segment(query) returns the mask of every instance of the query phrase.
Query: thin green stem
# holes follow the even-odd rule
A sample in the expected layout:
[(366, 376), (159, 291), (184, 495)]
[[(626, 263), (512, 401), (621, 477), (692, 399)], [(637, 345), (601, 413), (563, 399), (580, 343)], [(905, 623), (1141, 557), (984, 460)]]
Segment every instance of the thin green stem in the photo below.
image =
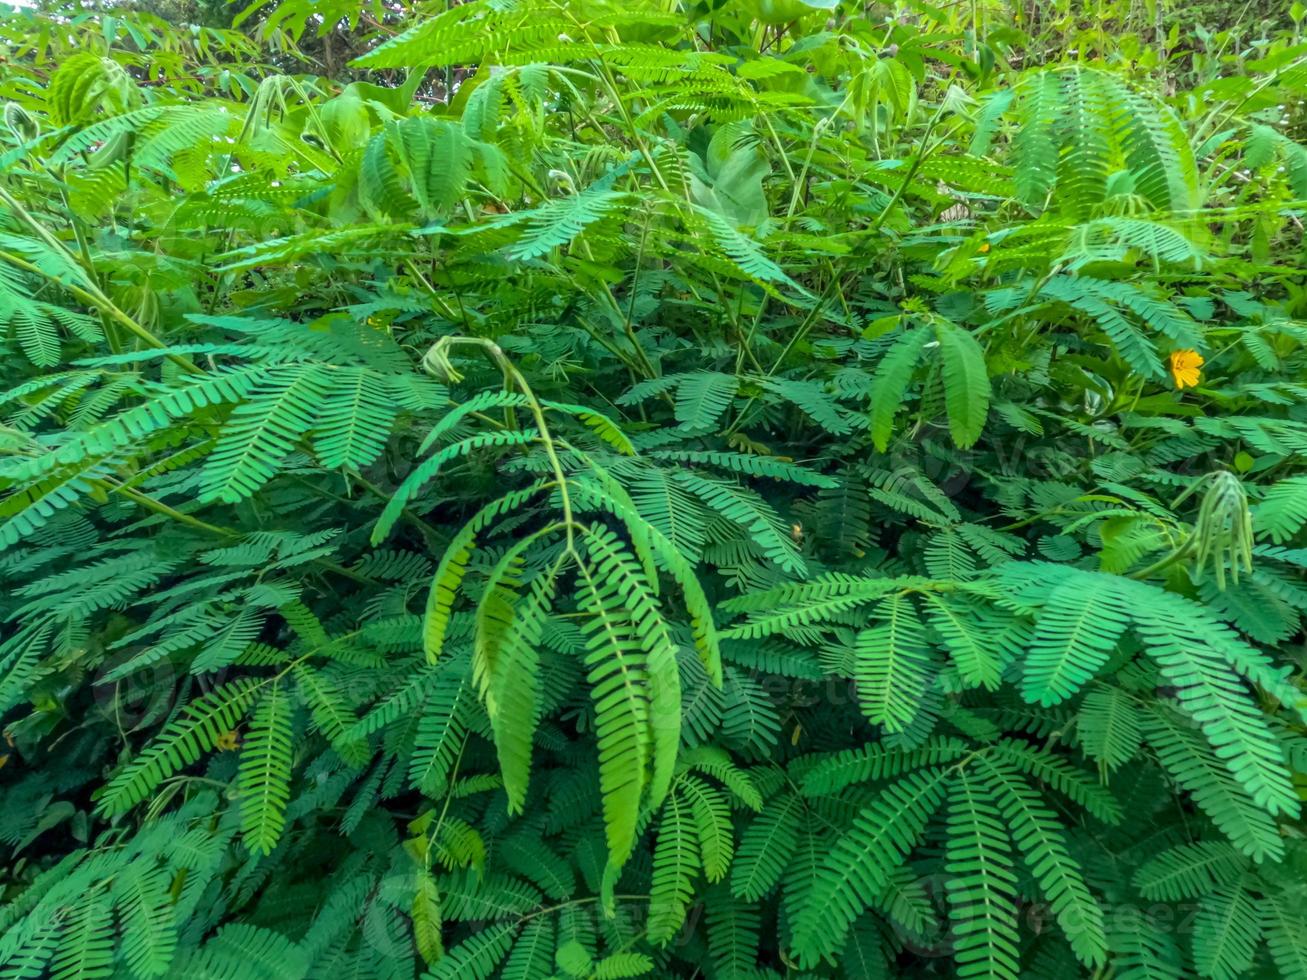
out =
[[(104, 490), (119, 493), (146, 509), (189, 527), (229, 539), (242, 537), (242, 532), (203, 521), (176, 509), (125, 484), (104, 480), (92, 483)], [(329, 559), (315, 558), (313, 563), (359, 584), (377, 586), (381, 584), (378, 580), (351, 570)]]
[[(169, 346), (134, 320), (96, 288), (89, 290), (69, 282), (6, 250), (0, 250), (0, 259), (22, 270), (42, 277), (60, 286), (86, 305), (92, 306), (102, 311), (152, 348), (164, 350)], [(186, 372), (193, 374), (204, 374), (203, 369), (177, 355), (169, 354), (167, 359)]]

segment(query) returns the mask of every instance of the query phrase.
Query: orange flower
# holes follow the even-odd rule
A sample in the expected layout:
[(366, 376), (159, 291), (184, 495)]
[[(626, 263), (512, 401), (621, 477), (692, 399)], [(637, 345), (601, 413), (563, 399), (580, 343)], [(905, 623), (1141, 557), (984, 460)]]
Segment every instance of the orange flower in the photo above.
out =
[(983, 254), (990, 251), (991, 247), (990, 243), (986, 242), (981, 244), (979, 248), (979, 252)]
[(1178, 350), (1171, 353), (1170, 358), (1170, 369), (1177, 388), (1194, 387), (1198, 384), (1200, 377), (1200, 369), (1204, 362), (1204, 358), (1194, 350)]

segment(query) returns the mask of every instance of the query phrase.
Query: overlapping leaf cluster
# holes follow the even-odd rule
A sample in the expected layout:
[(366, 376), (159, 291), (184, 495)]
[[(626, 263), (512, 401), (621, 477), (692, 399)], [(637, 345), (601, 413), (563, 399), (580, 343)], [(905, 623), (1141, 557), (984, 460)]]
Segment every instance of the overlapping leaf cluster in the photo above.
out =
[[(512, 977), (1307, 976), (1301, 800), (1307, 762), (1301, 646), (1307, 601), (1307, 330), (1300, 259), (1307, 162), (1294, 117), (1307, 89), (1307, 55), (1288, 32), (1241, 54), (1104, 40), (1057, 59), (1025, 7), (907, 8), (885, 21), (859, 5), (500, 0), (398, 11), (287, 3), (245, 11), (242, 29), (179, 29), (156, 15), (35, 7), (7, 20), (0, 155), (0, 709), (4, 722), (0, 977)], [(312, 22), (366, 50), (343, 78), (280, 73)]]

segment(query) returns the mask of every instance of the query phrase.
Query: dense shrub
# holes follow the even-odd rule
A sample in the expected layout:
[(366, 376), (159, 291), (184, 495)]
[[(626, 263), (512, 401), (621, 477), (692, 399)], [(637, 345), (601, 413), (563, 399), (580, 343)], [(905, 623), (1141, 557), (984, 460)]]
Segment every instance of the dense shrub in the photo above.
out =
[(4, 722), (0, 977), (880, 977), (1307, 977), (1302, 616), (1307, 607), (1307, 369), (1301, 242), (1307, 154), (1294, 137), (1307, 74), (1292, 18), (1253, 43), (1077, 26), (1041, 5), (881, 8), (770, 0), (704, 5), (628, 0), (485, 0), (409, 10), (289, 1), (193, 29), (147, 11), (34, 8), (6, 18), (0, 159), (0, 708)]

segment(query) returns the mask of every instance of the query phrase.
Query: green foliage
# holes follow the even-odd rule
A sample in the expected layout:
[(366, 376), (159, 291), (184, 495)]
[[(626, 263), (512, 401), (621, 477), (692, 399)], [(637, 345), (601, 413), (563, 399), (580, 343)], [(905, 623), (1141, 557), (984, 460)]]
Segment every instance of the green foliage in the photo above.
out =
[(478, 0), (434, 9), (282, 0), (228, 13), (162, 0), (92, 9), (43, 0), (0, 20), (0, 729), (0, 840), (11, 854), (0, 883), (0, 977), (604, 979), (630, 977), (1307, 977), (1301, 802), (1307, 780), (1302, 643), (1307, 600), (1307, 304), (1299, 238), (1307, 189), (1300, 17), (1205, 30), (1192, 11), (1110, 1), (1087, 18), (1064, 4), (639, 3)]

